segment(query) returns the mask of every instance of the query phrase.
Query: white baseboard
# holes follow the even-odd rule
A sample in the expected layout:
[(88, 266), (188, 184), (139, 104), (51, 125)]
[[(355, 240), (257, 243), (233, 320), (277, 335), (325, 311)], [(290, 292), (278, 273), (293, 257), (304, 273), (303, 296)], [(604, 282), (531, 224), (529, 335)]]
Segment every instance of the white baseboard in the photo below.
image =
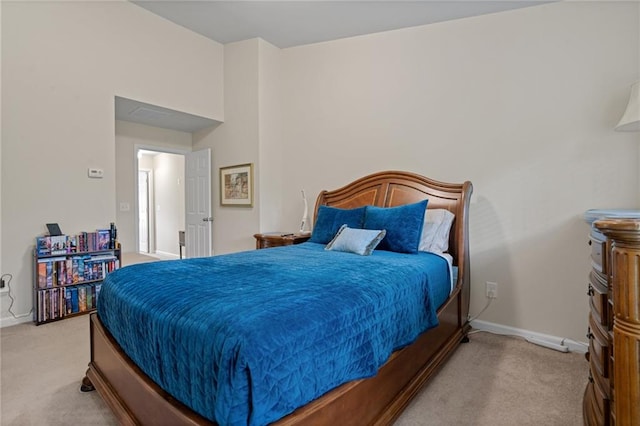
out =
[(32, 314), (31, 313), (27, 314), (19, 315), (14, 318), (13, 316), (5, 316), (0, 319), (0, 328), (2, 328), (29, 322), (33, 321), (32, 320)]
[(480, 330), (502, 335), (508, 335), (521, 337), (530, 342), (538, 345), (543, 346), (563, 352), (570, 351), (570, 352), (585, 353), (588, 351), (588, 344), (583, 342), (578, 342), (570, 339), (539, 333), (517, 328), (479, 320), (475, 320), (470, 323), (473, 329)]
[[(155, 253), (156, 254), (161, 256), (168, 257), (172, 258), (179, 259), (179, 254), (178, 254), (167, 252), (156, 250)], [(153, 256), (153, 254), (150, 254), (150, 256)]]

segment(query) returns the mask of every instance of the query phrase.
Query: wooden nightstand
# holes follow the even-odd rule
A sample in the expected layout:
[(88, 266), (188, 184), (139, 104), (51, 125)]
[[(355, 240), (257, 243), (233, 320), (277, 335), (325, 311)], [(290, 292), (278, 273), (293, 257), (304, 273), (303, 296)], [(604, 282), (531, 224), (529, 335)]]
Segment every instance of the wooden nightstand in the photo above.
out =
[(311, 235), (309, 234), (303, 234), (280, 232), (272, 232), (268, 233), (260, 233), (253, 235), (256, 239), (256, 249), (262, 249), (266, 248), (284, 246), (303, 243), (309, 239)]

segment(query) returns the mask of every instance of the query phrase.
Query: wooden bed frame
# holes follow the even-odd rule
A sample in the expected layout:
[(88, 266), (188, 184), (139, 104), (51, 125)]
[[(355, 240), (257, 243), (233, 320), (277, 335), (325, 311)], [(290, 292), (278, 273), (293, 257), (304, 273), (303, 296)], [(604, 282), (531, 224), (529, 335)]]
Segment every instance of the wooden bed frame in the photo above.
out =
[[(395, 352), (374, 377), (349, 382), (340, 386), (274, 423), (279, 426), (300, 425), (387, 425), (392, 423), (422, 387), (466, 337), (469, 328), (468, 319), (470, 284), (468, 237), (468, 212), (472, 186), (470, 182), (455, 184), (439, 182), (408, 172), (388, 171), (369, 175), (334, 191), (322, 191), (317, 198), (315, 210), (321, 205), (350, 208), (366, 205), (389, 207), (416, 202), (428, 198), (428, 208), (445, 208), (456, 214), (450, 237), (449, 251), (458, 269), (457, 283), (450, 297), (438, 310), (439, 325), (421, 335), (414, 343)], [(212, 423), (173, 398), (150, 379), (128, 358), (94, 313), (90, 321), (91, 361), (82, 385), (83, 392), (96, 389), (110, 407), (121, 424), (178, 425), (203, 425)]]

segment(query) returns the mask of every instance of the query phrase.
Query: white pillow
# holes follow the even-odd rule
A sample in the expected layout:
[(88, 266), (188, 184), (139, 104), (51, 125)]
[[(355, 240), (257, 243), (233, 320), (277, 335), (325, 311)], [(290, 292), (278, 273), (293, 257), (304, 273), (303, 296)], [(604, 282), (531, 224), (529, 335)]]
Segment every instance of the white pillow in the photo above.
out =
[(440, 253), (445, 253), (448, 249), (450, 231), (455, 215), (446, 209), (427, 209), (425, 214), (423, 228), (419, 246), (419, 251), (426, 251)]

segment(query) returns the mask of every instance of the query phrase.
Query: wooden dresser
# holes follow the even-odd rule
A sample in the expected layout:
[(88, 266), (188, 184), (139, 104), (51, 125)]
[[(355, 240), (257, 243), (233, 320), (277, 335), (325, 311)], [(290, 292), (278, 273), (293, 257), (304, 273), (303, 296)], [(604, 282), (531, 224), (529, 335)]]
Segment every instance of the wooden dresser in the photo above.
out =
[(593, 225), (590, 237), (592, 268), (590, 273), (588, 290), (590, 306), (588, 337), (589, 341), (589, 351), (586, 356), (589, 362), (590, 372), (583, 403), (584, 424), (598, 425), (640, 426), (640, 219), (617, 219), (598, 219)]

